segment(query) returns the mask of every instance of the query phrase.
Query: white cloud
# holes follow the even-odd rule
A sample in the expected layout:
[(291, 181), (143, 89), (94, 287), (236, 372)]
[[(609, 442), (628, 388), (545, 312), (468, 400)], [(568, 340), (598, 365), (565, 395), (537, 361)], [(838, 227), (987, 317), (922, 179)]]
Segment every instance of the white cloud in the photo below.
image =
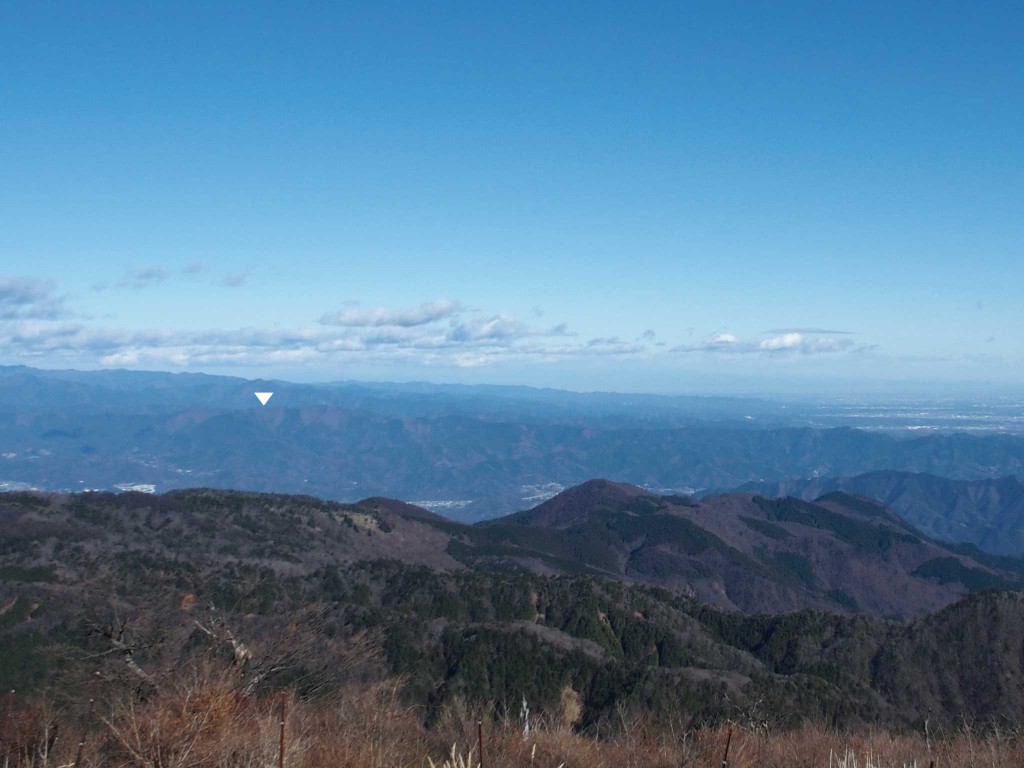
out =
[(638, 344), (625, 342), (617, 337), (612, 337), (608, 338), (595, 338), (588, 341), (585, 348), (589, 354), (604, 355), (613, 355), (634, 354), (642, 352), (646, 349), (642, 344)]
[(456, 301), (426, 303), (413, 310), (345, 310), (344, 325), (315, 325), (286, 329), (259, 328), (184, 330), (131, 330), (102, 328), (92, 322), (0, 322), (0, 345), (14, 357), (33, 358), (59, 356), (69, 361), (136, 366), (262, 365), (283, 363), (334, 364), (346, 362), (430, 365), (484, 365), (512, 359), (523, 360), (559, 359), (571, 355), (627, 354), (640, 348), (611, 339), (579, 344), (564, 341), (572, 337), (565, 322), (548, 329), (537, 329), (507, 314), (463, 318), (451, 314), (467, 311)]
[[(578, 340), (565, 323), (540, 328), (507, 313), (482, 314), (455, 300), (439, 300), (404, 309), (364, 308), (349, 305), (308, 325), (289, 328), (181, 329), (133, 330), (101, 327), (99, 319), (80, 317), (72, 321), (60, 312), (61, 301), (48, 283), (0, 278), (0, 347), (13, 358), (64, 358), (69, 364), (98, 363), (108, 365), (196, 367), (214, 365), (256, 366), (273, 364), (334, 365), (351, 363), (438, 366), (481, 366), (511, 362), (540, 362), (602, 356), (639, 357), (664, 354), (664, 342), (656, 342), (653, 330), (629, 341), (615, 336)], [(728, 331), (720, 331), (700, 341), (672, 350), (720, 355), (811, 355), (859, 351), (847, 337), (793, 331), (747, 339)], [(156, 268), (132, 273), (137, 281), (160, 281), (168, 274)]]
[(162, 283), (171, 277), (171, 273), (167, 270), (157, 267), (146, 267), (148, 268), (137, 269), (129, 271), (121, 280), (116, 283), (116, 287), (125, 287), (139, 289), (148, 287)]
[(64, 307), (64, 299), (54, 293), (52, 283), (30, 278), (19, 278), (11, 276), (0, 276), (0, 320), (47, 319), (56, 319), (66, 314)]
[(802, 354), (811, 354), (837, 352), (852, 350), (855, 346), (853, 341), (849, 339), (839, 339), (827, 337), (817, 337), (813, 338), (802, 338), (797, 348)]
[(804, 340), (803, 334), (799, 333), (791, 332), (765, 339), (759, 342), (758, 349), (769, 351), (776, 351), (796, 349), (800, 347)]
[(838, 330), (833, 330), (817, 327), (794, 327), (790, 328), (784, 328), (767, 330), (765, 333), (771, 335), (781, 335), (795, 333), (810, 335), (825, 335), (829, 336), (842, 335), (854, 335), (852, 331)]
[(707, 352), (724, 351), (740, 351), (742, 346), (738, 337), (733, 334), (732, 333), (717, 333), (696, 344), (683, 345), (673, 348), (673, 351), (683, 351), (690, 352), (703, 351)]
[(850, 350), (854, 347), (853, 341), (846, 338), (837, 338), (830, 336), (816, 336), (794, 331), (789, 331), (757, 340), (743, 340), (731, 333), (718, 333), (699, 343), (675, 347), (672, 351), (683, 352), (698, 352), (732, 354), (778, 354), (797, 353), (809, 355), (840, 352)]
[(528, 326), (524, 323), (506, 315), (498, 315), (488, 318), (474, 318), (467, 321), (458, 323), (448, 334), (448, 339), (457, 342), (491, 340), (508, 340), (536, 334), (531, 332)]
[(383, 308), (350, 308), (331, 314), (324, 315), (320, 320), (321, 324), (348, 327), (412, 327), (427, 324), (456, 316), (465, 309), (459, 302), (447, 300), (439, 300), (422, 304), (416, 308), (401, 310), (391, 310)]

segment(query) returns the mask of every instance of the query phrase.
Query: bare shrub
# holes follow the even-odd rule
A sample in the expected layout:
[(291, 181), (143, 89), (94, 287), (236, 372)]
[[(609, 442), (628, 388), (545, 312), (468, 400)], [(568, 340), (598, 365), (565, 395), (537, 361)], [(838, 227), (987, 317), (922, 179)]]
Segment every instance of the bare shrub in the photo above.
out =
[[(967, 726), (936, 738), (929, 734), (899, 734), (881, 730), (843, 733), (809, 724), (793, 730), (771, 733), (739, 723), (713, 727), (675, 728), (645, 716), (622, 714), (615, 730), (585, 734), (566, 724), (561, 717), (536, 718), (527, 734), (517, 718), (495, 719), (492, 711), (455, 700), (429, 729), (423, 725), (423, 713), (402, 703), (402, 681), (395, 679), (348, 683), (326, 696), (298, 698), (294, 690), (248, 695), (239, 668), (214, 659), (200, 659), (168, 675), (156, 676), (154, 685), (105, 691), (82, 763), (83, 768), (269, 768), (277, 764), (282, 706), (285, 713), (285, 766), (293, 768), (480, 768), (477, 723), (483, 715), (484, 768), (721, 768), (728, 740), (730, 768), (927, 768), (932, 760), (939, 768), (1017, 768), (1024, 764), (1024, 753), (1017, 729), (1004, 722), (981, 729)], [(72, 768), (78, 737), (78, 722), (67, 713), (45, 705), (17, 706), (1, 727), (0, 768)]]

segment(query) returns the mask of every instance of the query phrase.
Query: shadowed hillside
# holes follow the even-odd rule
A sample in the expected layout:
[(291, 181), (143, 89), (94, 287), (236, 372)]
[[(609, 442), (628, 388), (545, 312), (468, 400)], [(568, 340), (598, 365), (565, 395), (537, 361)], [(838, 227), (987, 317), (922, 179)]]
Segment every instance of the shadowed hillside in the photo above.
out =
[(460, 560), (480, 568), (489, 560), (563, 572), (579, 570), (669, 587), (707, 603), (738, 610), (775, 612), (811, 607), (897, 617), (916, 616), (937, 609), (970, 592), (985, 588), (1011, 588), (1020, 582), (1020, 563), (983, 563), (928, 540), (882, 506), (843, 494), (831, 494), (814, 504), (794, 499), (775, 500), (735, 493), (697, 500), (684, 497), (655, 495), (631, 486), (595, 480), (567, 491), (533, 509), (462, 531), (449, 551)]
[(825, 493), (839, 490), (880, 501), (924, 533), (941, 540), (974, 544), (983, 550), (996, 555), (1024, 556), (1024, 480), (1017, 476), (977, 480), (954, 480), (929, 474), (892, 471), (878, 471), (852, 477), (816, 478), (805, 480), (745, 484), (739, 490), (773, 496), (796, 496), (810, 501)]
[[(725, 604), (754, 595), (804, 604), (850, 601), (829, 595), (815, 552), (847, 553), (857, 573), (872, 566), (900, 582), (866, 579), (851, 599), (885, 606), (919, 582), (919, 595), (949, 604), (960, 594), (1010, 576), (942, 551), (877, 506), (839, 496), (816, 505), (736, 496), (698, 503), (597, 480), (502, 523), (466, 527), (398, 502), (374, 499), (350, 506), (297, 497), (206, 491), (146, 494), (57, 496), (11, 493), (0, 498), (0, 631), (6, 651), (0, 664), (0, 685), (39, 691), (69, 687), (98, 664), (105, 673), (144, 679), (211, 643), (249, 671), (254, 690), (294, 683), (303, 696), (339, 683), (332, 677), (347, 664), (322, 665), (361, 637), (379, 637), (381, 655), (372, 675), (403, 674), (405, 700), (419, 704), (428, 722), (457, 701), (492, 702), (500, 712), (515, 712), (524, 693), (537, 712), (561, 713), (566, 695), (578, 703), (578, 724), (591, 728), (610, 721), (621, 706), (652, 716), (675, 714), (700, 722), (724, 721), (740, 712), (788, 728), (804, 720), (917, 727), (925, 717), (951, 724), (963, 715), (1020, 719), (1024, 713), (1021, 675), (1004, 676), (1020, 662), (1024, 604), (1017, 593), (982, 592), (908, 625), (876, 618), (806, 610), (775, 616), (724, 611), (692, 597), (703, 592)], [(641, 568), (666, 557), (671, 578)], [(806, 550), (809, 565), (779, 554)]]

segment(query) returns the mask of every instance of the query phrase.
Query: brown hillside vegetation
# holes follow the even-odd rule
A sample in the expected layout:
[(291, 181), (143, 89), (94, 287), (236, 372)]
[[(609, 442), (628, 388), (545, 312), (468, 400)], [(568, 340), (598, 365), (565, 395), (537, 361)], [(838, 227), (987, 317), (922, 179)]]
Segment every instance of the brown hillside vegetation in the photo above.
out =
[(290, 768), (480, 768), (480, 733), (485, 768), (694, 768), (727, 766), (731, 768), (904, 768), (908, 766), (1015, 768), (1024, 765), (1024, 750), (1015, 731), (995, 729), (982, 736), (966, 728), (951, 736), (895, 735), (882, 731), (849, 734), (809, 725), (777, 735), (734, 724), (678, 731), (653, 726), (641, 718), (624, 718), (613, 731), (602, 734), (579, 733), (564, 725), (535, 720), (526, 734), (522, 722), (485, 720), (478, 731), (476, 714), (463, 706), (450, 707), (434, 728), (424, 728), (415, 710), (401, 704), (395, 681), (346, 687), (329, 702), (298, 701), (287, 695), (257, 699), (243, 696), (229, 675), (207, 671), (184, 676), (156, 695), (145, 698), (117, 698), (100, 702), (90, 727), (51, 708), (8, 710), (0, 748), (5, 768), (81, 765), (128, 768), (207, 768), (278, 765), (283, 737), (283, 763)]
[(985, 588), (1012, 589), (1024, 583), (1024, 562), (962, 553), (926, 538), (882, 506), (844, 494), (833, 494), (813, 502), (732, 494), (700, 499), (655, 495), (634, 486), (596, 480), (568, 490), (533, 509), (476, 526), (458, 524), (406, 503), (376, 498), (348, 505), (306, 497), (195, 490), (166, 494), (80, 495), (0, 494), (0, 568), (47, 569), (54, 583), (73, 584), (110, 568), (107, 563), (141, 558), (188, 562), (203, 568), (216, 563), (246, 562), (293, 575), (331, 564), (390, 559), (440, 570), (527, 570), (547, 574), (587, 574), (634, 583), (657, 585), (728, 610), (775, 613), (808, 608), (902, 619), (921, 617)]
[[(17, 702), (53, 702), (39, 714), (23, 713), (7, 724), (17, 732), (3, 742), (20, 754), (66, 750), (80, 731), (95, 671), (103, 679), (89, 747), (104, 765), (272, 765), (257, 749), (284, 691), (292, 702), (288, 725), (303, 765), (425, 765), (428, 756), (440, 766), (454, 743), (465, 758), (481, 713), (495, 746), (490, 764), (579, 765), (707, 765), (733, 727), (732, 764), (784, 765), (821, 764), (852, 747), (862, 767), (870, 750), (897, 765), (977, 750), (975, 765), (1005, 765), (1024, 716), (1024, 593), (982, 587), (1012, 576), (944, 554), (941, 568), (907, 578), (966, 592), (965, 579), (981, 590), (911, 622), (809, 609), (777, 615), (728, 611), (613, 569), (586, 566), (587, 562), (649, 562), (656, 554), (691, 571), (694, 585), (712, 582), (722, 562), (771, 577), (791, 595), (822, 594), (829, 572), (779, 557), (782, 552), (857, 549), (866, 566), (915, 569), (934, 547), (876, 506), (844, 496), (808, 506), (729, 497), (743, 517), (716, 506), (599, 483), (558, 499), (557, 519), (462, 526), (400, 503), (375, 498), (351, 506), (302, 497), (203, 491), (148, 495), (2, 496), (0, 505), (0, 690), (17, 688)], [(525, 697), (537, 726), (524, 753), (519, 712)], [(166, 758), (190, 732), (189, 758)], [(235, 758), (215, 752), (233, 739), (241, 743)], [(62, 754), (45, 762), (65, 766), (74, 758)], [(528, 568), (530, 558), (551, 568)], [(379, 752), (394, 742), (402, 751)]]
[(541, 565), (564, 572), (583, 567), (601, 575), (667, 587), (728, 610), (777, 613), (809, 607), (895, 618), (914, 618), (931, 613), (980, 588), (1013, 588), (1021, 582), (1021, 572), (1006, 569), (1024, 564), (974, 553), (973, 557), (927, 538), (880, 504), (842, 493), (833, 493), (810, 502), (790, 498), (772, 499), (746, 494), (727, 494), (700, 499), (652, 494), (638, 487), (595, 479), (568, 490), (530, 510), (482, 524), (454, 535), (466, 545), (448, 549), (467, 563), (478, 566), (495, 559), (535, 568)]

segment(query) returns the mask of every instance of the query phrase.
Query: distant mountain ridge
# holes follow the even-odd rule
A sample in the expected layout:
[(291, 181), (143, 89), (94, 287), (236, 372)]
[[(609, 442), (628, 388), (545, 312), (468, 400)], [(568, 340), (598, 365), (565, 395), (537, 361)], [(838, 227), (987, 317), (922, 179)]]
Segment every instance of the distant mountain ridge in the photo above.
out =
[(50, 490), (110, 489), (119, 484), (152, 484), (160, 491), (199, 485), (267, 492), (307, 493), (349, 502), (370, 496), (467, 501), (463, 519), (484, 519), (526, 508), (529, 487), (553, 484), (568, 487), (596, 476), (620, 477), (643, 487), (680, 489), (737, 487), (753, 479), (856, 474), (869, 470), (897, 468), (965, 479), (977, 479), (1019, 473), (1024, 465), (1024, 437), (939, 435), (908, 439), (848, 429), (731, 430), (707, 427), (680, 429), (602, 429), (569, 425), (499, 422), (463, 416), (400, 418), (327, 406), (279, 407), (274, 400), (264, 409), (248, 394), (255, 408), (247, 410), (188, 409), (169, 414), (110, 413), (99, 415), (0, 413), (0, 481), (15, 481)]
[[(1005, 434), (927, 434), (914, 437), (853, 429), (793, 426), (809, 422), (810, 413), (783, 403), (743, 399), (571, 393), (523, 388), (449, 387), (347, 383), (316, 385), (210, 376), (119, 371), (76, 372), (0, 367), (0, 489), (30, 487), (67, 492), (148, 485), (162, 491), (199, 486), (304, 494), (350, 502), (375, 495), (423, 501), (465, 521), (492, 518), (531, 507), (539, 496), (598, 477), (614, 477), (664, 493), (688, 493), (707, 488), (733, 488), (748, 482), (819, 476), (850, 476), (878, 470), (922, 472), (968, 481), (1024, 473), (1024, 436)], [(253, 391), (275, 391), (267, 407), (260, 406)]]
[(921, 531), (937, 539), (954, 542), (969, 542), (990, 553), (1020, 557), (1024, 555), (1024, 479), (1018, 476), (973, 480), (956, 480), (923, 473), (889, 471), (867, 473), (851, 477), (823, 478), (765, 483), (746, 483), (736, 490), (770, 496), (796, 496), (810, 501), (826, 493), (838, 490), (876, 500), (884, 504)]
[(403, 418), (432, 418), (455, 415), (530, 423), (576, 423), (581, 419), (610, 426), (643, 428), (656, 419), (664, 427), (726, 422), (737, 428), (749, 427), (743, 414), (756, 414), (760, 426), (783, 426), (792, 422), (785, 405), (768, 400), (749, 397), (679, 396), (569, 391), (518, 386), (339, 381), (324, 383), (300, 383), (262, 378), (256, 379), (188, 372), (174, 373), (121, 370), (50, 370), (0, 365), (0, 413), (169, 413), (184, 409), (248, 410), (253, 406), (252, 391), (276, 391), (290, 408), (326, 406)]

